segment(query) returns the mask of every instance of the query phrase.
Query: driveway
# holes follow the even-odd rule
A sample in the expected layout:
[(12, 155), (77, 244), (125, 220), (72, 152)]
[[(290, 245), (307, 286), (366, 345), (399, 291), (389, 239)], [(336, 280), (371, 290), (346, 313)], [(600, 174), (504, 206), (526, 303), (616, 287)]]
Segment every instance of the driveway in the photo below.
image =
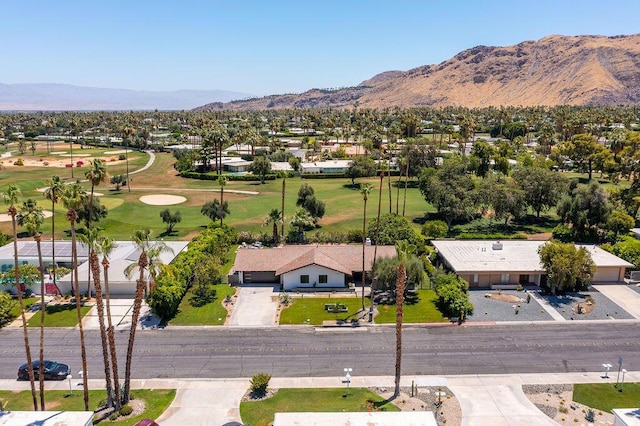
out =
[(530, 426), (555, 425), (558, 424), (541, 412), (526, 396), (522, 389), (522, 384), (517, 376), (456, 376), (448, 378), (448, 388), (454, 393), (460, 404), (463, 415), (462, 425), (485, 426), (513, 426), (526, 425)]
[[(110, 308), (112, 317), (112, 321), (116, 330), (121, 329), (129, 329), (131, 325), (133, 303), (133, 299), (125, 298), (112, 298), (110, 300)], [(140, 313), (138, 328), (152, 328), (157, 327), (159, 320), (153, 314), (152, 316), (150, 307), (143, 301)], [(99, 324), (97, 310), (95, 304), (83, 318), (83, 325), (85, 329), (99, 329)]]
[(635, 318), (640, 320), (640, 294), (630, 288), (626, 285), (608, 285), (605, 284), (601, 285), (595, 285), (592, 287), (618, 305)]
[(276, 314), (278, 305), (278, 293), (276, 290), (277, 285), (244, 284), (239, 288), (237, 300), (229, 324), (231, 326), (271, 326), (275, 325)]

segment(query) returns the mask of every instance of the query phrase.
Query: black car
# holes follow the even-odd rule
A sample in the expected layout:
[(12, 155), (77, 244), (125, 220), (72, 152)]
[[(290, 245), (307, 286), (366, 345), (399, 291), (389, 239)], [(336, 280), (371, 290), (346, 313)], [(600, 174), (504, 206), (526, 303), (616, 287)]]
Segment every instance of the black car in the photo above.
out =
[[(58, 363), (54, 361), (44, 360), (44, 380), (64, 380), (70, 373), (70, 368), (67, 364)], [(26, 363), (21, 365), (18, 371), (18, 380), (29, 380), (28, 364)], [(39, 379), (39, 360), (32, 362), (35, 379)]]

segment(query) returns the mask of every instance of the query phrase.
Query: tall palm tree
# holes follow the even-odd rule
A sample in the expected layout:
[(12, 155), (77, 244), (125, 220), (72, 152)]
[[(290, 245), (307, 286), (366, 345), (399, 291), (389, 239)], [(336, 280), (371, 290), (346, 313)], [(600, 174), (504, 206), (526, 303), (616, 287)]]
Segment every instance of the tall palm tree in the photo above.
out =
[(362, 240), (362, 310), (365, 311), (365, 296), (366, 274), (365, 256), (366, 242), (366, 210), (368, 197), (372, 190), (373, 190), (373, 186), (368, 183), (360, 186), (360, 192), (363, 197), (363, 217)]
[(279, 241), (278, 234), (278, 226), (283, 220), (282, 215), (280, 210), (276, 209), (272, 209), (269, 213), (265, 220), (264, 224), (267, 225), (272, 224), (272, 237), (275, 245), (277, 245)]
[(75, 224), (78, 218), (78, 210), (83, 204), (86, 194), (78, 182), (66, 187), (62, 197), (63, 204), (67, 210), (66, 218), (69, 222), (71, 230), (72, 252), (72, 271), (74, 296), (76, 301), (76, 307), (78, 322), (78, 327), (80, 336), (81, 354), (82, 361), (83, 383), (84, 400), (85, 410), (89, 411), (89, 398), (87, 376), (87, 359), (83, 325), (82, 324), (82, 316), (80, 295), (79, 288), (78, 265), (77, 242)]
[(284, 239), (285, 214), (285, 197), (286, 191), (285, 193), (286, 187), (286, 173), (287, 172), (283, 173), (282, 187), (281, 194), (281, 235)]
[(94, 159), (90, 164), (90, 168), (85, 173), (85, 178), (91, 182), (91, 189), (89, 203), (89, 215), (88, 228), (91, 228), (91, 224), (93, 219), (93, 210), (94, 192), (95, 186), (108, 182), (109, 175), (108, 174), (105, 162), (100, 159)]
[(128, 157), (129, 138), (135, 135), (135, 130), (132, 126), (128, 125), (122, 129), (123, 139), (124, 144), (125, 142), (125, 151), (126, 171), (126, 175), (128, 192), (130, 192), (129, 166)]
[(407, 193), (408, 181), (409, 174), (410, 160), (410, 155), (411, 145), (409, 145), (407, 154), (406, 158), (405, 171), (405, 181), (404, 186), (403, 205), (402, 214), (403, 218), (405, 216), (406, 202)]
[[(224, 204), (224, 188), (227, 182), (227, 178), (223, 176), (219, 176), (218, 179), (218, 183), (220, 187), (220, 205), (223, 206)], [(223, 217), (221, 214), (220, 221), (220, 225), (222, 228), (223, 221)]]
[(1, 195), (7, 205), (9, 204), (8, 213), (12, 220), (13, 241), (14, 249), (14, 277), (17, 290), (18, 298), (23, 326), (23, 332), (30, 384), (33, 402), (34, 411), (38, 411), (38, 404), (35, 386), (35, 381), (31, 353), (28, 336), (27, 322), (26, 322), (22, 292), (19, 286), (20, 281), (17, 238), (17, 228), (16, 217), (18, 212), (15, 206), (20, 195), (20, 189), (14, 184), (10, 184), (6, 192)]
[(399, 261), (397, 269), (396, 294), (396, 349), (395, 372), (395, 390), (392, 399), (399, 396), (400, 390), (401, 367), (402, 351), (402, 333), (403, 313), (404, 295), (406, 280), (406, 261), (409, 255), (415, 251), (415, 246), (409, 243), (405, 240), (401, 240), (396, 244), (396, 248)]
[(45, 411), (44, 390), (44, 331), (45, 309), (45, 291), (44, 268), (41, 246), (41, 236), (40, 228), (44, 221), (44, 215), (41, 207), (30, 205), (25, 201), (23, 208), (19, 215), (23, 226), (25, 226), (30, 234), (34, 236), (37, 248), (39, 264), (40, 282), (40, 325), (39, 348), (39, 386), (40, 404), (41, 410)]
[(103, 295), (100, 276), (100, 264), (98, 256), (100, 232), (96, 227), (88, 230), (83, 234), (79, 235), (80, 240), (86, 245), (89, 250), (89, 266), (93, 279), (96, 298), (96, 303), (102, 347), (108, 406), (111, 407), (114, 400), (113, 386), (112, 381), (109, 354), (109, 345), (107, 337), (107, 333), (104, 316), (104, 310)]
[(52, 254), (53, 276), (53, 283), (58, 294), (62, 294), (57, 284), (56, 270), (55, 243), (56, 238), (55, 233), (55, 206), (60, 200), (61, 194), (63, 193), (65, 185), (59, 176), (53, 176), (50, 180), (46, 182), (47, 187), (44, 192), (45, 197), (52, 202), (52, 215), (51, 219), (52, 233)]
[(110, 304), (110, 292), (108, 275), (108, 271), (110, 264), (108, 259), (110, 254), (115, 248), (116, 244), (111, 238), (103, 236), (98, 241), (98, 251), (103, 257), (102, 263), (105, 287), (106, 314), (107, 318), (107, 334), (113, 377), (114, 401), (114, 406), (115, 410), (119, 410), (121, 405), (120, 386), (119, 381), (117, 357), (117, 349), (115, 344), (114, 329), (111, 313)]
[(131, 365), (137, 324), (141, 309), (146, 280), (145, 271), (150, 270), (153, 279), (159, 264), (159, 255), (165, 251), (170, 250), (164, 242), (151, 243), (151, 232), (149, 228), (135, 230), (132, 239), (140, 253), (138, 261), (129, 265), (125, 270), (125, 275), (130, 278), (136, 269), (139, 274), (136, 284), (136, 290), (132, 313), (132, 317), (127, 350), (124, 385), (122, 396), (122, 404), (128, 403), (130, 396)]

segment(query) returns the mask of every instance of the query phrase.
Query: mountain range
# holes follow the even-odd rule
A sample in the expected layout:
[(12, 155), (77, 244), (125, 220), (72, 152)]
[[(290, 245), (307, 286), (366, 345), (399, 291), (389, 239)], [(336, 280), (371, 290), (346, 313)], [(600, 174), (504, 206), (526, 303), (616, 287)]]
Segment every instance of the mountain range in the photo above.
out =
[(551, 35), (536, 41), (526, 41), (508, 47), (478, 46), (461, 52), (438, 65), (425, 65), (406, 71), (390, 71), (381, 73), (353, 87), (332, 90), (314, 89), (298, 94), (275, 95), (229, 102), (213, 102), (198, 108), (202, 110), (228, 109), (235, 110), (250, 110), (280, 108), (352, 108), (356, 106), (364, 108), (465, 106), (465, 107), (557, 105), (628, 105), (640, 103), (640, 34), (615, 36), (571, 36)]
[(85, 87), (62, 84), (0, 84), (0, 110), (9, 111), (20, 111), (69, 110), (80, 111), (103, 110), (188, 110), (208, 102), (217, 101), (224, 102), (236, 99), (247, 98), (250, 94), (217, 90), (190, 90), (164, 91), (141, 91), (135, 90)]

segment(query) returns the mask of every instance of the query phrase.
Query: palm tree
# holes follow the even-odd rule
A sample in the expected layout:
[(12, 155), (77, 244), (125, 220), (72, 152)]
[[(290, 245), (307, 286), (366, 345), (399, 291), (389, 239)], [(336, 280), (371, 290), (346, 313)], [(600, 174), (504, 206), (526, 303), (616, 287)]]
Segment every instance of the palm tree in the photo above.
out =
[(116, 245), (114, 241), (109, 237), (101, 236), (98, 241), (98, 251), (103, 257), (102, 263), (104, 276), (107, 323), (107, 335), (113, 375), (114, 403), (115, 410), (119, 410), (121, 405), (120, 387), (119, 380), (117, 358), (117, 349), (115, 344), (114, 329), (111, 313), (110, 304), (110, 292), (108, 276), (109, 262), (108, 258), (111, 252), (115, 249)]
[(103, 295), (100, 277), (100, 264), (98, 256), (99, 244), (99, 231), (96, 227), (88, 230), (83, 234), (79, 235), (80, 240), (89, 248), (89, 266), (93, 280), (96, 298), (96, 303), (102, 348), (106, 387), (108, 405), (110, 408), (113, 404), (114, 398), (109, 355), (109, 346), (107, 338), (107, 334), (104, 317), (104, 312)]
[(364, 205), (363, 210), (363, 217), (362, 240), (362, 310), (365, 311), (365, 296), (366, 274), (365, 256), (366, 242), (366, 208), (367, 204), (368, 196), (371, 192), (373, 190), (373, 186), (368, 183), (360, 186), (360, 192), (363, 196), (363, 201)]
[(7, 205), (9, 204), (8, 213), (12, 220), (13, 241), (14, 249), (14, 262), (15, 284), (17, 288), (18, 299), (21, 313), (21, 317), (23, 325), (23, 330), (25, 349), (28, 367), (28, 371), (34, 408), (34, 412), (38, 410), (38, 404), (35, 386), (35, 381), (31, 353), (28, 336), (27, 322), (26, 322), (22, 292), (19, 286), (20, 279), (17, 240), (17, 224), (16, 222), (17, 210), (15, 206), (20, 195), (20, 189), (14, 184), (10, 184), (6, 192), (1, 195)]
[(397, 269), (396, 294), (396, 349), (395, 372), (395, 390), (392, 399), (399, 396), (400, 390), (401, 364), (402, 352), (402, 331), (403, 313), (404, 295), (406, 280), (406, 261), (408, 256), (415, 251), (415, 246), (409, 243), (405, 240), (401, 240), (396, 244), (396, 248), (398, 255), (399, 263)]
[(281, 223), (281, 234), (284, 239), (285, 214), (285, 210), (286, 180), (286, 173), (288, 172), (284, 172), (282, 176), (283, 178), (282, 182), (281, 197), (281, 214), (282, 218)]
[(44, 196), (52, 202), (52, 215), (51, 219), (52, 231), (52, 254), (53, 276), (53, 283), (59, 295), (62, 293), (57, 285), (56, 269), (55, 246), (55, 242), (56, 238), (55, 233), (55, 206), (58, 201), (60, 201), (60, 197), (64, 190), (65, 185), (59, 176), (53, 176), (50, 180), (46, 182), (47, 188), (45, 189)]
[(298, 242), (304, 242), (304, 229), (315, 225), (315, 221), (308, 211), (303, 208), (299, 208), (296, 212), (292, 218), (291, 223), (293, 227), (297, 228), (298, 234)]
[(73, 286), (78, 322), (78, 326), (80, 338), (83, 379), (83, 386), (85, 410), (89, 411), (89, 400), (87, 376), (87, 361), (86, 350), (82, 320), (81, 304), (79, 288), (77, 245), (75, 224), (78, 217), (77, 210), (82, 207), (86, 194), (78, 182), (66, 187), (62, 197), (63, 204), (67, 210), (66, 218), (69, 222), (71, 230), (72, 248), (72, 254)]
[[(227, 178), (223, 176), (219, 176), (218, 179), (218, 183), (220, 187), (220, 205), (224, 207), (224, 186), (225, 186), (227, 182)], [(221, 214), (220, 219), (220, 225), (222, 228), (223, 221), (223, 217)]]
[(278, 234), (278, 225), (282, 223), (283, 219), (281, 211), (277, 209), (272, 209), (269, 213), (265, 220), (264, 224), (267, 225), (272, 224), (272, 237), (275, 245), (277, 245), (279, 241)]
[(40, 404), (41, 410), (45, 411), (44, 390), (44, 331), (45, 309), (45, 292), (44, 269), (41, 246), (41, 235), (40, 228), (44, 221), (44, 215), (41, 207), (27, 203), (34, 200), (29, 200), (23, 203), (23, 211), (19, 213), (21, 225), (25, 226), (30, 234), (34, 236), (37, 248), (39, 264), (40, 280), (40, 327), (39, 350), (39, 384)]
[(88, 227), (90, 229), (93, 218), (93, 208), (94, 192), (95, 186), (108, 182), (109, 175), (107, 171), (106, 164), (100, 159), (94, 159), (90, 164), (90, 168), (86, 171), (85, 176), (91, 183), (91, 189), (89, 203), (89, 216)]
[(136, 290), (132, 313), (132, 317), (128, 344), (126, 360), (124, 385), (122, 397), (122, 403), (127, 404), (130, 398), (131, 365), (137, 324), (141, 309), (146, 280), (145, 275), (145, 270), (150, 269), (152, 278), (155, 278), (155, 274), (160, 262), (159, 257), (162, 252), (170, 250), (164, 242), (160, 242), (152, 243), (150, 239), (152, 234), (149, 228), (135, 230), (132, 239), (140, 253), (138, 261), (129, 265), (125, 270), (125, 274), (129, 279), (136, 269), (139, 274), (136, 284)]
[(130, 192), (129, 166), (128, 158), (128, 154), (129, 138), (135, 135), (135, 130), (132, 126), (126, 125), (122, 130), (123, 137), (123, 141), (125, 144), (125, 151), (126, 171), (126, 175), (128, 192)]

